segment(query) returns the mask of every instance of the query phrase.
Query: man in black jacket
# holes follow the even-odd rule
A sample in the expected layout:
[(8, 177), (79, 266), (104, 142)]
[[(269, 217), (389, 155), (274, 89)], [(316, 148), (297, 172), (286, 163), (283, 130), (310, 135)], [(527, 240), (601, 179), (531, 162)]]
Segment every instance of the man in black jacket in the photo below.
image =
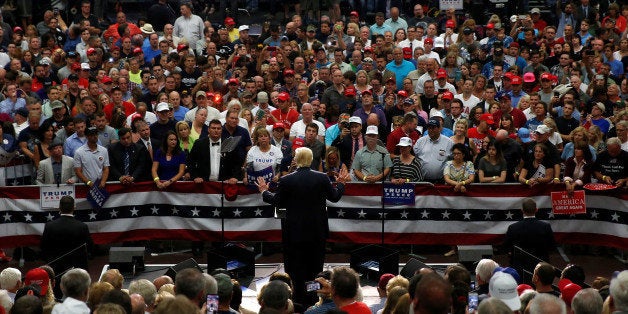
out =
[(87, 226), (84, 222), (78, 220), (73, 215), (75, 207), (74, 200), (71, 196), (63, 196), (60, 201), (59, 206), (60, 217), (45, 224), (40, 246), (44, 260), (53, 268), (56, 274), (61, 274), (71, 268), (77, 268), (88, 269), (88, 252), (91, 252), (93, 242)]
[(544, 261), (549, 261), (549, 254), (555, 247), (555, 242), (553, 232), (550, 224), (546, 222), (538, 220), (535, 215), (538, 210), (535, 201), (530, 198), (525, 198), (522, 203), (523, 220), (515, 223), (509, 226), (506, 235), (505, 242), (505, 246), (508, 250), (511, 258), (511, 265), (520, 272), (520, 267), (532, 267), (531, 269), (525, 268), (529, 270), (533, 269), (537, 262), (527, 263), (521, 260), (517, 260), (515, 254), (514, 245)]
[(295, 302), (307, 305), (313, 303), (306, 297), (305, 282), (313, 279), (322, 270), (325, 256), (325, 240), (329, 235), (329, 229), (326, 208), (326, 199), (335, 202), (339, 201), (344, 192), (344, 183), (350, 180), (346, 170), (340, 172), (337, 179), (338, 185), (334, 187), (326, 174), (311, 170), (310, 166), (313, 159), (311, 149), (302, 146), (296, 150), (294, 159), (298, 168), (297, 171), (283, 177), (279, 181), (276, 193), (268, 192), (268, 184), (260, 177), (257, 182), (259, 190), (262, 194), (264, 201), (277, 207), (286, 209), (286, 217), (282, 232), (282, 237), (285, 269), (293, 281)]
[(234, 184), (243, 177), (242, 163), (238, 164), (224, 162), (226, 159), (233, 158), (237, 150), (228, 151), (228, 146), (223, 149), (223, 145), (227, 145), (226, 140), (221, 139), (223, 129), (219, 120), (214, 119), (210, 121), (208, 137), (198, 139), (194, 144), (187, 159), (187, 165), (191, 178), (194, 182), (199, 183), (206, 181), (220, 181), (227, 180), (229, 183)]
[(131, 130), (127, 128), (118, 129), (119, 141), (109, 146), (108, 151), (110, 162), (110, 173), (109, 178), (114, 181), (117, 180), (124, 184), (130, 184), (139, 181), (150, 181), (151, 160), (148, 152), (145, 146), (139, 143), (133, 143)]

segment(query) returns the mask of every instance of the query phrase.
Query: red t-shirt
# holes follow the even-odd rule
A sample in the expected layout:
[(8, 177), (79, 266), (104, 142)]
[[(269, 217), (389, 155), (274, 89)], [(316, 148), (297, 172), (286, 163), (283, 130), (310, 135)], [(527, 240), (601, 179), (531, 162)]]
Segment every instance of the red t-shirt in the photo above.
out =
[(398, 128), (394, 130), (389, 134), (387, 138), (386, 147), (389, 153), (399, 155), (400, 153), (398, 147), (396, 146), (399, 142), (402, 137), (411, 137), (413, 146), (420, 137), (420, 134), (414, 129), (408, 136), (404, 131), (402, 127), (398, 127)]
[[(514, 107), (510, 113), (510, 114), (513, 118), (513, 123), (515, 128), (520, 128), (524, 126), (527, 121), (527, 119), (525, 115), (520, 109), (515, 108)], [(501, 118), (503, 113), (500, 109), (493, 114), (493, 117), (494, 121), (501, 121)]]
[[(129, 102), (124, 101), (123, 100), (122, 105), (124, 108), (125, 116), (128, 116), (136, 112), (136, 106)], [(111, 121), (113, 111), (114, 107), (114, 103), (113, 102), (108, 104), (103, 108), (103, 111), (108, 121)]]
[(468, 138), (472, 140), (476, 146), (476, 149), (479, 151), (482, 147), (483, 142), (484, 138), (488, 135), (495, 137), (495, 133), (493, 130), (489, 129), (488, 128), (487, 133), (480, 133), (478, 132), (477, 128), (472, 128), (467, 131)]
[(299, 113), (295, 110), (291, 109), (289, 109), (288, 113), (283, 113), (282, 114), (281, 109), (276, 109), (270, 112), (270, 114), (278, 121), (276, 122), (282, 122), (286, 128), (287, 129), (289, 129), (293, 123), (297, 121), (299, 117)]
[(365, 303), (356, 301), (356, 302), (341, 307), (341, 310), (346, 312), (349, 314), (371, 314), (371, 310), (369, 308)]

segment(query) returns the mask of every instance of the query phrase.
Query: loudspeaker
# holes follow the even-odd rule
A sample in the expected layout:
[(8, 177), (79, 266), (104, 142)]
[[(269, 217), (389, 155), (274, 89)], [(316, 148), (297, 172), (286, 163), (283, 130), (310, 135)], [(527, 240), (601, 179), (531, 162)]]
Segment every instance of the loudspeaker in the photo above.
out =
[(255, 252), (250, 248), (238, 243), (229, 243), (223, 246), (209, 250), (207, 254), (207, 272), (210, 273), (214, 270), (220, 268), (224, 269), (231, 273), (232, 278), (242, 278), (250, 276), (255, 276)]
[(484, 258), (491, 258), (493, 255), (493, 247), (490, 245), (458, 245), (457, 248), (458, 252), (459, 262), (476, 262)]
[(378, 281), (381, 275), (386, 273), (397, 274), (399, 273), (399, 252), (391, 249), (376, 245), (370, 245), (365, 247), (352, 251), (350, 257), (350, 267), (370, 279)]
[(174, 280), (176, 276), (177, 273), (182, 270), (190, 268), (195, 268), (202, 272), (202, 270), (196, 261), (192, 258), (189, 259), (168, 268), (165, 274), (166, 275), (170, 277)]
[(145, 247), (111, 247), (109, 253), (109, 262), (110, 268), (114, 268), (118, 270), (123, 273), (130, 273), (134, 274), (138, 271), (145, 270), (144, 255)]
[(408, 279), (412, 278), (416, 272), (423, 268), (431, 268), (424, 263), (416, 259), (412, 258), (405, 264), (405, 265), (400, 272), (400, 275)]

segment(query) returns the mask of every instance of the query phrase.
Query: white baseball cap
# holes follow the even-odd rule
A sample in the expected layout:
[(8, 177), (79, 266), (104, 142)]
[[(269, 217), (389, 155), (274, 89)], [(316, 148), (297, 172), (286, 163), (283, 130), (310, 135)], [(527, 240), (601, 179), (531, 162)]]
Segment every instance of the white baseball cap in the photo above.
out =
[(370, 125), (372, 126), (368, 126), (366, 130), (366, 135), (372, 134), (377, 135), (378, 135), (378, 127), (374, 125)]
[(361, 125), (362, 123), (362, 122), (361, 118), (356, 116), (353, 116), (349, 118), (349, 123), (357, 123)]
[(516, 281), (510, 274), (502, 272), (496, 272), (491, 278), (489, 285), (489, 296), (497, 298), (504, 302), (511, 310), (515, 311), (519, 310), (521, 306), (521, 302), (518, 295), (517, 290), (518, 285)]
[(156, 112), (167, 111), (169, 110), (169, 105), (166, 103), (164, 102), (162, 102), (157, 105), (155, 110)]
[(411, 146), (412, 146), (412, 142), (411, 138), (407, 137), (404, 137), (400, 138), (399, 142), (396, 146), (406, 147)]

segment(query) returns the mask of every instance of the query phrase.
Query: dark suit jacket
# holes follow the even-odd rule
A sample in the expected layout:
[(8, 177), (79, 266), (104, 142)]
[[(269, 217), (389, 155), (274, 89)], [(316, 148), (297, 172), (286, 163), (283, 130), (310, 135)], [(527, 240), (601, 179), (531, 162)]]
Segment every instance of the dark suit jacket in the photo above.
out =
[(523, 249), (541, 259), (545, 261), (549, 261), (549, 252), (555, 248), (555, 242), (552, 229), (549, 223), (541, 221), (536, 218), (524, 218), (524, 219), (509, 226), (506, 234), (505, 245), (507, 249), (509, 249), (512, 254), (515, 245)]
[[(339, 155), (341, 162), (350, 167), (353, 161), (351, 157), (353, 148), (353, 138), (350, 134), (342, 138), (338, 137), (332, 142), (332, 146), (338, 147)], [(366, 145), (366, 141), (363, 134), (362, 139), (363, 145)]]
[[(577, 3), (575, 4), (574, 5), (574, 13), (573, 11), (574, 16), (578, 22), (580, 22), (584, 19), (588, 19), (590, 21), (588, 22), (595, 21), (596, 21), (596, 17), (597, 11), (591, 4), (589, 5), (587, 14), (585, 17), (584, 11), (581, 4)], [(579, 23), (578, 25), (578, 30), (579, 28)]]
[[(211, 169), (211, 163), (216, 161), (210, 159), (210, 148), (209, 150), (210, 140), (209, 136), (204, 138), (200, 138), (194, 142), (194, 144), (188, 156), (186, 164), (192, 179), (199, 177), (208, 182)], [(229, 154), (221, 154), (219, 176), (219, 180), (226, 180), (234, 177), (240, 179), (242, 178), (242, 171), (241, 167), (228, 167), (224, 161), (229, 158), (233, 158), (234, 153)]]
[(73, 217), (67, 216), (62, 216), (50, 222), (46, 223), (41, 240), (41, 248), (43, 256), (46, 262), (50, 262), (77, 248), (82, 244), (86, 244), (86, 248), (78, 249), (51, 264), (51, 265), (59, 275), (59, 273), (72, 267), (77, 267), (87, 269), (88, 252), (91, 252), (93, 242), (86, 224)]
[(329, 234), (328, 219), (326, 208), (326, 200), (337, 202), (344, 192), (344, 185), (340, 183), (335, 188), (331, 183), (327, 175), (320, 172), (314, 171), (307, 167), (301, 167), (294, 172), (281, 178), (278, 183), (278, 188), (276, 193), (265, 191), (262, 196), (264, 201), (279, 208), (286, 208), (285, 230), (283, 230), (284, 242), (294, 243), (299, 242), (311, 242), (320, 241), (327, 238)]
[[(152, 166), (152, 162), (147, 149), (141, 140), (140, 142), (132, 144), (130, 148), (131, 152), (130, 161), (130, 175), (137, 181), (151, 181), (151, 176), (150, 171)], [(125, 148), (119, 141), (109, 146), (108, 152), (110, 163), (110, 172), (109, 177), (110, 181), (116, 181), (124, 174), (124, 153)]]

